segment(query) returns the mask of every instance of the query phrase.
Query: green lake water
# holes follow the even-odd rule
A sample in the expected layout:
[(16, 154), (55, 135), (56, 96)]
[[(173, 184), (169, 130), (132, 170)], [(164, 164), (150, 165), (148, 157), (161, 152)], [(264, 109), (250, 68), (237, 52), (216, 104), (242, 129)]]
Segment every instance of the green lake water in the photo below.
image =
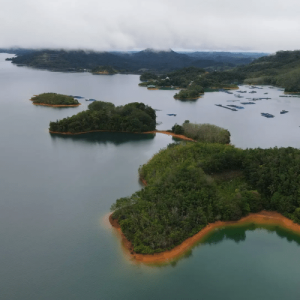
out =
[[(261, 147), (286, 146), (300, 147), (299, 129), (300, 100), (296, 98), (280, 98), (282, 91), (266, 88), (257, 92), (261, 95), (267, 91), (273, 100), (260, 102), (236, 113), (214, 106), (236, 97), (222, 93), (209, 93), (197, 101), (184, 103), (173, 99), (174, 91), (149, 91), (138, 86), (139, 78), (133, 75), (96, 76), (86, 73), (58, 73), (14, 66), (3, 59), (11, 55), (0, 54), (0, 261), (0, 300), (55, 300), (180, 299), (300, 299), (300, 258), (299, 236), (280, 228), (248, 225), (217, 230), (196, 246), (181, 259), (171, 264), (160, 266), (147, 266), (133, 263), (124, 256), (119, 239), (103, 219), (109, 212), (110, 206), (118, 198), (130, 195), (142, 187), (138, 180), (138, 167), (147, 162), (157, 151), (174, 141), (171, 137), (159, 134), (153, 135), (111, 133), (98, 133), (74, 136), (49, 135), (48, 130), (49, 121), (72, 115), (87, 108), (88, 102), (81, 99), (82, 106), (73, 108), (55, 108), (34, 106), (29, 100), (32, 95), (44, 92), (56, 92), (113, 102), (117, 105), (138, 101), (151, 105), (157, 112), (158, 129), (170, 129), (175, 122), (180, 123), (187, 119), (201, 123), (209, 122), (229, 129), (232, 134), (232, 143), (239, 147)], [(267, 119), (260, 116), (260, 112), (268, 112), (276, 115), (274, 119)], [(288, 114), (282, 116), (278, 113), (282, 109), (290, 110)], [(166, 113), (176, 113), (177, 117), (168, 117)]]

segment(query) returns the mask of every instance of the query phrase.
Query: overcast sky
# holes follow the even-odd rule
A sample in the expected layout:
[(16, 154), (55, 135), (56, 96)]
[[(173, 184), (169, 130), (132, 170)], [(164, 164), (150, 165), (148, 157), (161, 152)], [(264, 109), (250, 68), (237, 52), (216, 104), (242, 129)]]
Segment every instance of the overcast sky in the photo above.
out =
[(253, 0), (249, 1), (237, 0), (154, 0), (150, 1), (134, 0), (0, 0), (0, 48), (13, 46), (41, 48), (45, 47), (58, 48), (78, 48), (100, 50), (127, 50), (149, 48), (163, 49), (224, 50), (233, 50), (274, 52), (278, 50), (291, 50), (300, 49), (299, 33), (300, 29), (300, 0)]

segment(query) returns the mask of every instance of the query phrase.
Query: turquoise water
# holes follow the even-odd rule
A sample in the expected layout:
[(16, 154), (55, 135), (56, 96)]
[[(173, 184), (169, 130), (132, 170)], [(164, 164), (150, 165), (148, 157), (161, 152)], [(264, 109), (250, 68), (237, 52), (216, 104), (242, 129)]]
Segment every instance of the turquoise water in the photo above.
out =
[[(51, 136), (48, 132), (49, 121), (72, 115), (87, 108), (87, 102), (81, 100), (82, 106), (73, 108), (54, 108), (34, 106), (28, 99), (33, 95), (45, 92), (54, 92), (77, 95), (112, 102), (118, 105), (140, 100), (158, 109), (159, 129), (169, 129), (175, 122), (180, 123), (187, 119), (192, 121), (213, 123), (231, 130), (233, 144), (240, 147), (300, 146), (298, 117), (300, 110), (299, 99), (280, 98), (281, 91), (265, 88), (275, 100), (262, 102), (238, 112), (231, 112), (213, 105), (234, 98), (222, 93), (210, 93), (197, 101), (186, 103), (172, 99), (175, 91), (150, 91), (137, 86), (139, 79), (134, 75), (96, 76), (85, 73), (57, 73), (14, 66), (3, 60), (10, 55), (0, 54), (0, 196), (0, 235), (1, 239), (0, 256), (0, 298), (6, 300), (125, 299), (237, 299), (299, 299), (299, 239), (288, 231), (252, 230), (247, 227), (240, 229), (226, 229), (224, 234), (219, 231), (197, 246), (182, 259), (166, 266), (152, 267), (132, 263), (124, 256), (120, 242), (112, 229), (103, 220), (109, 211), (111, 205), (117, 198), (129, 195), (141, 188), (138, 178), (137, 168), (148, 161), (155, 153), (173, 141), (170, 136), (109, 133), (99, 133), (76, 136)], [(276, 114), (275, 119), (267, 119), (260, 116), (263, 111)], [(288, 114), (279, 116), (280, 109), (290, 110)], [(177, 117), (168, 117), (166, 113), (176, 113)]]

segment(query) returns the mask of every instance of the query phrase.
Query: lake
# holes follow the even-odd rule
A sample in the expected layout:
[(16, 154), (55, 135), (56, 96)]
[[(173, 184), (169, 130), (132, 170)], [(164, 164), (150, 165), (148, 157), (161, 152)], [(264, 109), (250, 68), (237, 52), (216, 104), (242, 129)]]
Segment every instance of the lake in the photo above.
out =
[[(239, 104), (228, 100), (238, 100), (235, 96), (224, 93), (207, 93), (197, 101), (185, 102), (172, 99), (175, 91), (151, 91), (138, 86), (139, 76), (133, 75), (96, 76), (87, 73), (58, 73), (15, 66), (4, 60), (9, 54), (0, 54), (0, 140), (0, 235), (1, 239), (0, 256), (0, 298), (7, 300), (38, 300), (159, 299), (300, 299), (299, 280), (300, 276), (299, 245), (299, 236), (278, 227), (260, 227), (252, 224), (218, 230), (200, 243), (182, 259), (164, 266), (147, 266), (129, 261), (123, 251), (119, 238), (105, 220), (111, 206), (117, 198), (128, 196), (142, 187), (138, 180), (138, 167), (148, 161), (156, 152), (174, 141), (170, 136), (159, 134), (155, 135), (109, 133), (98, 133), (74, 136), (51, 136), (48, 132), (48, 122), (70, 116), (87, 108), (88, 102), (81, 99), (82, 106), (71, 108), (55, 108), (35, 106), (29, 100), (35, 93), (52, 92), (81, 96), (112, 102), (117, 105), (133, 102), (144, 102), (157, 110), (158, 129), (169, 129), (176, 123), (180, 124), (188, 119), (192, 122), (216, 124), (230, 130), (232, 137), (232, 143), (240, 148), (285, 146), (300, 147), (299, 131), (300, 99), (279, 97), (284, 92), (266, 87), (255, 94), (240, 94), (246, 97), (271, 97), (272, 100), (256, 101), (255, 105), (244, 105), (245, 109), (235, 112), (218, 107), (213, 104)], [(268, 119), (260, 116), (261, 111), (274, 114), (276, 118)], [(290, 112), (284, 115), (278, 114), (283, 108)], [(176, 113), (177, 117), (169, 117), (166, 113)], [(240, 89), (250, 91), (248, 86)]]

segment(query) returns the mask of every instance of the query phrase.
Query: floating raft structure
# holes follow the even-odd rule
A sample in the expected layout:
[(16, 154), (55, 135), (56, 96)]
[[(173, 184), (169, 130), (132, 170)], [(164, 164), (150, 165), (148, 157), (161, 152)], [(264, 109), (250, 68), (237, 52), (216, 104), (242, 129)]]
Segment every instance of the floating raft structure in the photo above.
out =
[(233, 107), (239, 109), (244, 109), (244, 107), (242, 106), (232, 105), (228, 105), (226, 106)]
[(247, 91), (235, 91), (238, 93), (247, 93)]
[(82, 99), (85, 97), (79, 96), (72, 96), (73, 98)]
[(252, 92), (248, 92), (251, 93), (258, 93), (255, 91), (250, 91)]
[(261, 113), (261, 115), (267, 118), (274, 118), (274, 115), (267, 113)]
[(248, 88), (253, 89), (264, 89), (261, 87), (255, 86), (251, 86)]
[(228, 107), (226, 106), (221, 105), (223, 104), (214, 104), (217, 106), (227, 109), (234, 111), (237, 111), (237, 109)]
[(252, 104), (256, 104), (253, 102), (241, 102), (241, 104), (245, 105)]
[(236, 95), (237, 94), (233, 95), (238, 98), (243, 98), (243, 96), (239, 95), (240, 94)]
[(90, 101), (93, 102), (98, 100), (95, 99), (85, 99), (85, 101)]
[(241, 100), (227, 100), (227, 102), (236, 102)]
[(176, 114), (166, 114), (169, 116), (176, 116)]
[(280, 114), (284, 114), (288, 113), (288, 111), (284, 110), (283, 109), (280, 113)]
[(300, 95), (280, 95), (279, 97), (293, 98), (299, 98), (300, 96)]

